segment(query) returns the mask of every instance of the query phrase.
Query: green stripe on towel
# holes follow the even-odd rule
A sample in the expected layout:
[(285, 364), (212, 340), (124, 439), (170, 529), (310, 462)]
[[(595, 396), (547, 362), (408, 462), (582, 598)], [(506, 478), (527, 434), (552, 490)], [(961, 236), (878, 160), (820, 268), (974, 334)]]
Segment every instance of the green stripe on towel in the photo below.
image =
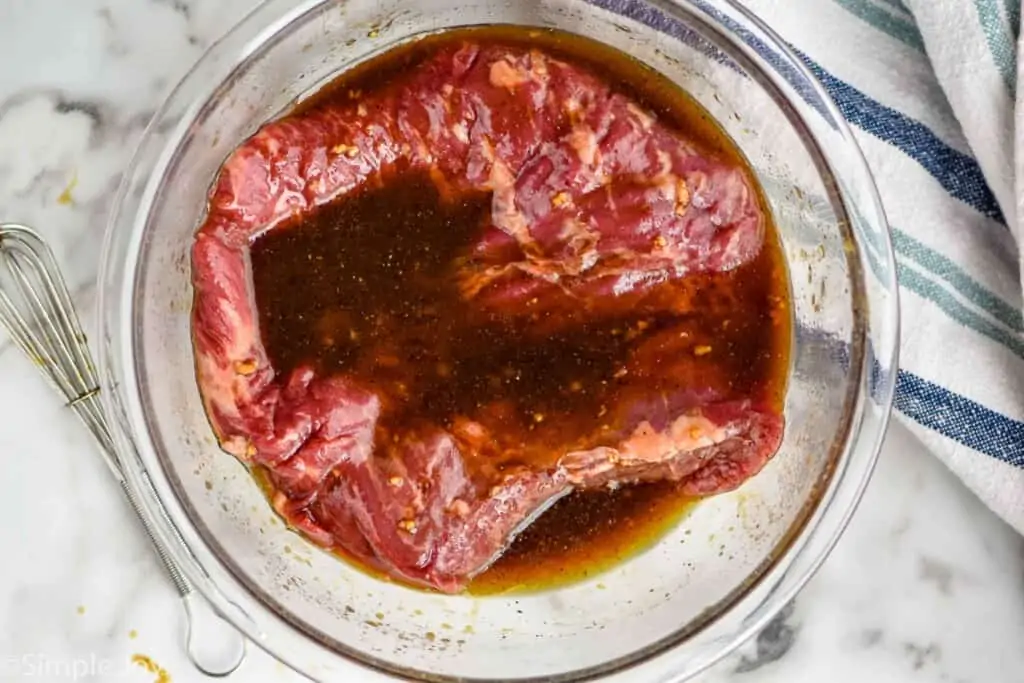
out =
[(901, 287), (913, 292), (936, 305), (950, 318), (965, 327), (1005, 347), (1018, 357), (1024, 359), (1024, 345), (1019, 336), (995, 325), (965, 306), (940, 285), (898, 260), (897, 265), (897, 276)]
[[(913, 292), (933, 304), (954, 322), (1004, 347), (1020, 359), (1024, 359), (1024, 342), (1019, 335), (995, 324), (965, 305), (939, 282), (934, 281), (897, 256), (896, 266), (899, 289)], [(876, 277), (882, 277), (882, 271), (876, 255), (872, 254), (870, 247), (861, 251)]]
[(994, 62), (1002, 77), (1012, 98), (1015, 97), (1016, 87), (1015, 75), (1016, 67), (1016, 53), (999, 8), (995, 0), (975, 0), (974, 4), (977, 11), (979, 23), (987, 43)]
[(1019, 38), (1021, 18), (1020, 14), (1021, 4), (1021, 0), (1004, 0), (1004, 4), (1006, 12), (1007, 20), (1010, 26), (1010, 29), (1015, 41)]
[(873, 4), (868, 0), (834, 0), (842, 7), (866, 23), (917, 51), (924, 52), (924, 46), (922, 38), (917, 28), (912, 22), (897, 16), (884, 9)]
[(909, 16), (912, 14), (905, 4), (900, 0), (878, 0), (883, 4), (895, 10), (900, 11)]
[(931, 274), (943, 279), (964, 298), (1015, 332), (1024, 331), (1024, 322), (1020, 311), (979, 283), (949, 258), (919, 241), (907, 233), (892, 226), (891, 232), (894, 248), (899, 255), (909, 258)]

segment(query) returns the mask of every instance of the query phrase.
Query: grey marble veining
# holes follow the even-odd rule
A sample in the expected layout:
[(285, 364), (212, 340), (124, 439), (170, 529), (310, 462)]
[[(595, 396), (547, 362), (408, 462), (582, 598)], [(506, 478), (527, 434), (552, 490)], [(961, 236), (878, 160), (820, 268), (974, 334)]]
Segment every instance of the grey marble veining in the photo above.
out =
[[(899, 427), (894, 427), (861, 508), (830, 558), (792, 604), (758, 636), (702, 678), (702, 683), (906, 683), (1011, 683), (1024, 679), (1024, 544)], [(148, 681), (155, 677), (130, 662), (133, 654), (150, 655), (179, 682), (201, 680), (182, 655), (179, 604), (85, 433), (51, 395), (32, 367), (0, 340), (0, 443), (5, 489), (0, 505), (5, 522), (0, 528), (0, 680), (71, 680), (71, 664), (87, 663), (89, 672), (77, 680)], [(153, 111), (207, 45), (252, 7), (252, 0), (4, 0), (0, 12), (0, 218), (33, 224), (53, 243), (89, 329), (93, 328), (94, 282), (105, 221), (121, 172)], [(303, 680), (255, 649), (233, 681), (285, 683)]]

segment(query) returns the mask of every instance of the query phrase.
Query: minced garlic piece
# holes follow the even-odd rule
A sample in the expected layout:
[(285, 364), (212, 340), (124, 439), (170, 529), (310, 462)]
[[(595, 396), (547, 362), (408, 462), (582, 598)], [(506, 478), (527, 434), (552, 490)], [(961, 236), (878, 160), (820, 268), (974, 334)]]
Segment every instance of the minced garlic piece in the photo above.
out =
[(344, 155), (349, 158), (353, 158), (357, 156), (359, 152), (357, 147), (344, 144), (339, 144), (332, 148), (332, 152), (337, 155)]
[(551, 200), (552, 206), (556, 208), (559, 208), (568, 204), (570, 200), (568, 193), (563, 191), (554, 195)]
[(682, 179), (678, 179), (676, 185), (676, 199), (675, 212), (677, 216), (682, 216), (686, 211), (690, 203), (690, 193), (685, 181)]
[(252, 375), (258, 367), (257, 362), (253, 359), (249, 359), (244, 361), (236, 361), (234, 364), (234, 368), (237, 373), (244, 376)]

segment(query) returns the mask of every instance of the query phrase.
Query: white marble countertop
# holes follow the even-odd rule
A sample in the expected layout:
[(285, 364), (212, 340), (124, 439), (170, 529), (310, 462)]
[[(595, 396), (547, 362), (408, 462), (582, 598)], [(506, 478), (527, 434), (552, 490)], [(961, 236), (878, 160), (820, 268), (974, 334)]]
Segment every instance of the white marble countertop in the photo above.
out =
[[(996, 518), (897, 425), (891, 431), (866, 498), (836, 550), (791, 607), (744, 650), (701, 678), (702, 682), (766, 683), (896, 683), (998, 683), (1024, 680), (1024, 541)], [(179, 682), (203, 680), (183, 657), (179, 603), (82, 428), (52, 397), (29, 364), (4, 340), (0, 342), (0, 445), (4, 466), (0, 535), (0, 680), (152, 681), (157, 677), (130, 662), (134, 654), (148, 655)], [(208, 43), (238, 19), (255, 0), (0, 0), (0, 219), (32, 223), (52, 241), (86, 317), (91, 324), (94, 280), (107, 210), (122, 167), (155, 107)], [(229, 680), (280, 683), (304, 680), (259, 651), (252, 651), (242, 669)]]

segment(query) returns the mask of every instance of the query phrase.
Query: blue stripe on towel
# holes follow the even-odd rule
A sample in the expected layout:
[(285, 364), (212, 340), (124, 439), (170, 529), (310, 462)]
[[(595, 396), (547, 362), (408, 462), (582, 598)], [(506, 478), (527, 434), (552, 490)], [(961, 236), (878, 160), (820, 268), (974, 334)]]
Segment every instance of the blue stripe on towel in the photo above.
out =
[(866, 132), (900, 149), (926, 169), (951, 195), (973, 207), (988, 217), (1005, 224), (1005, 220), (997, 201), (986, 183), (980, 167), (975, 159), (947, 145), (923, 124), (870, 98), (852, 86), (836, 78), (806, 56), (798, 52), (799, 56), (829, 92), (846, 119)]
[(895, 408), (923, 426), (972, 449), (1017, 467), (1024, 467), (1024, 423), (1011, 419), (967, 398), (901, 369), (897, 377)]
[[(899, 149), (916, 161), (938, 180), (948, 193), (989, 217), (1005, 225), (1005, 220), (997, 201), (987, 185), (979, 165), (972, 157), (949, 146), (923, 124), (892, 108), (875, 101), (851, 85), (835, 77), (803, 53), (792, 48), (823, 85), (842, 113), (850, 122), (866, 132)], [(713, 58), (722, 63), (731, 63), (730, 59), (684, 25), (665, 14), (635, 0), (587, 0), (592, 4), (620, 13), (692, 45), (696, 43), (704, 54), (718, 53), (722, 56)], [(754, 35), (714, 8), (699, 0), (693, 0), (699, 7), (731, 30), (774, 67), (797, 89), (808, 104), (824, 115), (819, 98), (799, 85), (801, 80), (785, 57), (775, 52)]]
[[(896, 379), (894, 409), (926, 428), (940, 435), (981, 453), (1016, 467), (1024, 468), (1024, 424), (992, 410), (983, 405), (905, 370), (899, 370)], [(815, 337), (810, 341), (811, 347), (824, 346), (829, 357), (846, 368), (849, 363), (849, 347), (835, 337), (816, 330), (804, 330), (798, 327), (797, 334)], [(874, 397), (882, 386), (883, 373), (878, 362), (873, 361), (868, 379), (870, 392)]]
[(586, 3), (628, 18), (672, 36), (718, 63), (722, 64), (742, 74), (743, 70), (736, 65), (735, 61), (697, 31), (671, 18), (642, 0), (585, 0)]
[(798, 53), (811, 71), (825, 86), (846, 119), (866, 132), (900, 149), (926, 169), (951, 195), (973, 207), (988, 217), (1005, 224), (1005, 220), (998, 204), (987, 184), (976, 160), (946, 144), (923, 124), (868, 97), (852, 86), (836, 78), (806, 56)]

